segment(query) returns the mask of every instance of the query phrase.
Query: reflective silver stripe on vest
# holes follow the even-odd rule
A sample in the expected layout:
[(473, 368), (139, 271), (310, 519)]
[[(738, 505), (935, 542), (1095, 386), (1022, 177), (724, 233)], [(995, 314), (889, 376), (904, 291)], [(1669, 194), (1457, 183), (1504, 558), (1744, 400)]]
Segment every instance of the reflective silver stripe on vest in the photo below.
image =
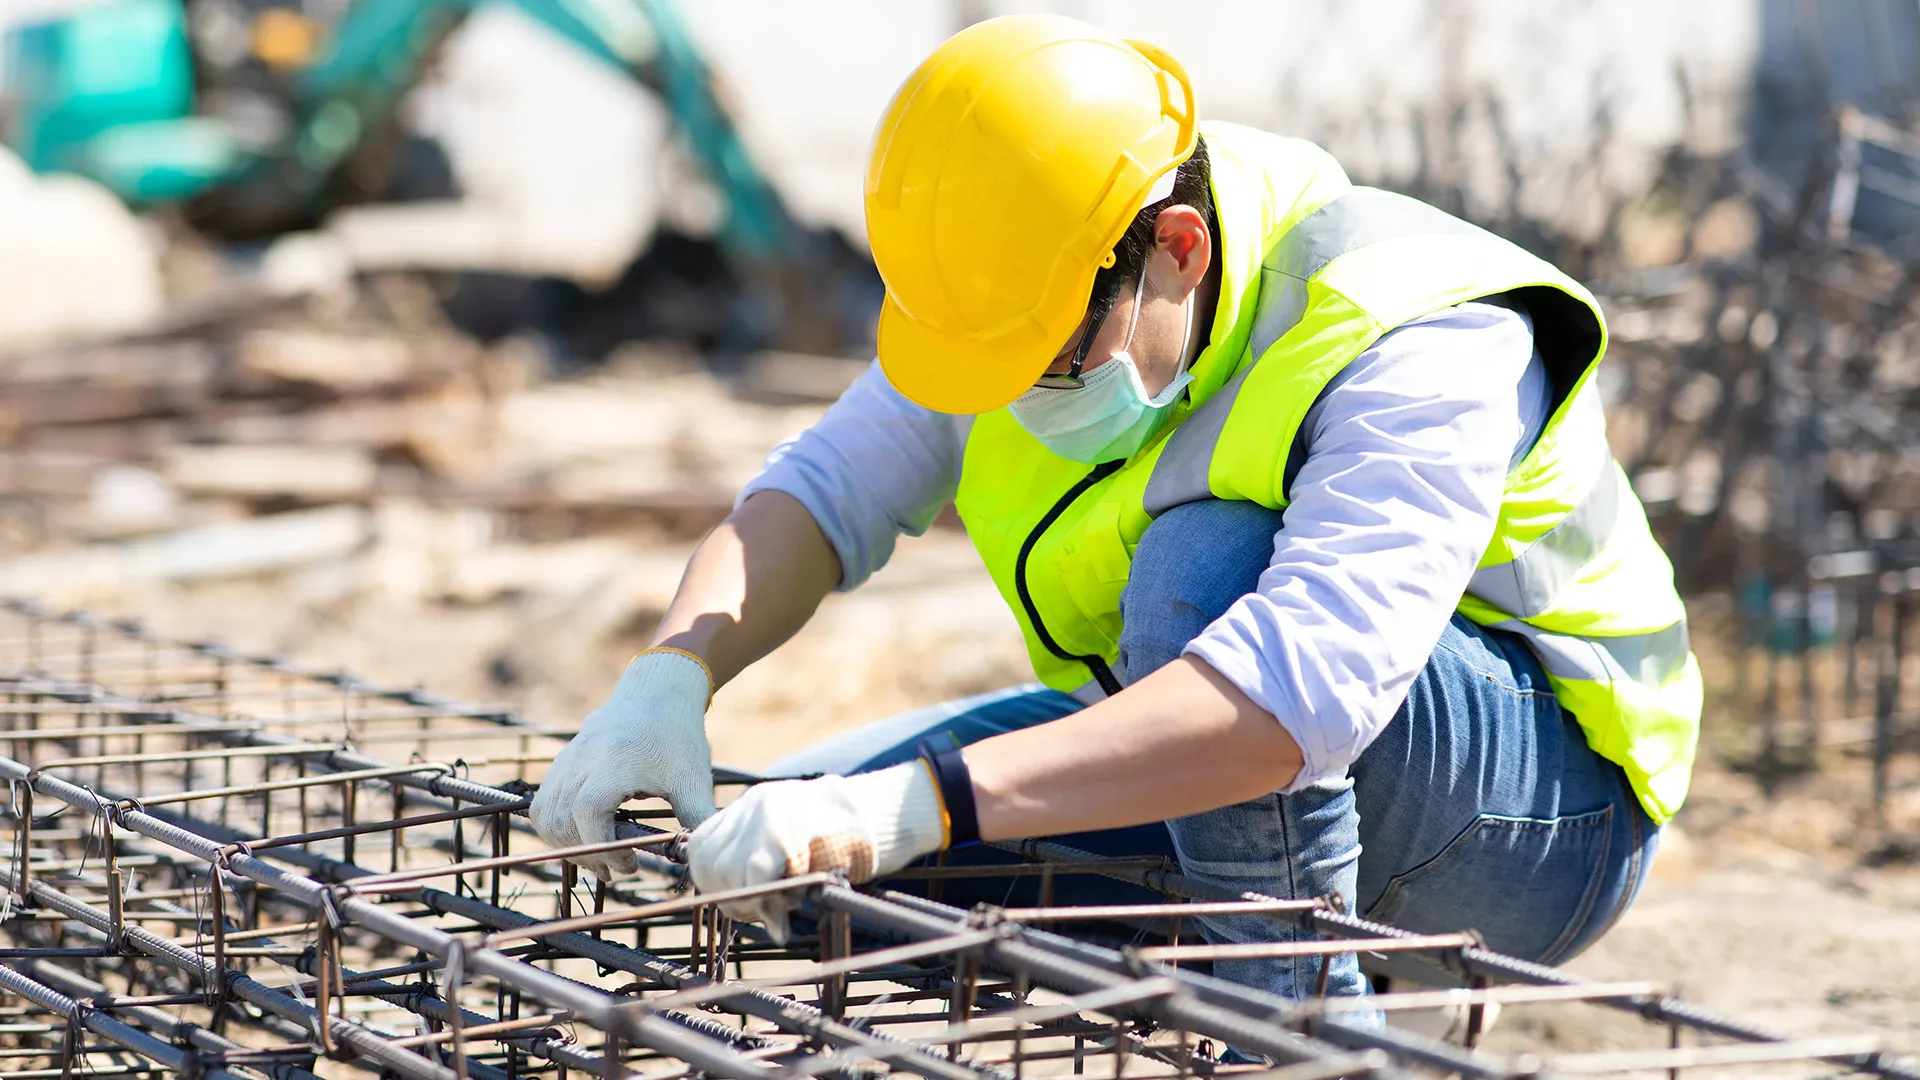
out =
[(1169, 437), (1143, 492), (1144, 509), (1150, 517), (1156, 517), (1170, 508), (1211, 497), (1208, 474), (1213, 454), (1237, 396), (1252, 365), (1249, 364), (1191, 414)]
[(1623, 497), (1621, 476), (1610, 461), (1586, 497), (1565, 519), (1511, 562), (1478, 569), (1473, 575), (1466, 591), (1518, 618), (1538, 616), (1552, 605), (1561, 588), (1576, 577), (1580, 569), (1604, 547), (1617, 521)]
[(1491, 628), (1513, 632), (1526, 638), (1548, 674), (1565, 679), (1602, 682), (1626, 680), (1651, 688), (1660, 688), (1681, 672), (1691, 652), (1685, 619), (1661, 630), (1643, 634), (1612, 637), (1585, 637), (1552, 633), (1516, 619), (1491, 624)]
[(1252, 361), (1191, 414), (1170, 437), (1144, 491), (1144, 510), (1153, 517), (1174, 506), (1209, 498), (1208, 470), (1219, 439), (1248, 371), (1266, 351), (1305, 317), (1308, 283), (1338, 257), (1381, 241), (1415, 235), (1488, 235), (1481, 229), (1411, 197), (1371, 188), (1357, 187), (1305, 217), (1270, 249), (1261, 267), (1261, 291), (1248, 344)]

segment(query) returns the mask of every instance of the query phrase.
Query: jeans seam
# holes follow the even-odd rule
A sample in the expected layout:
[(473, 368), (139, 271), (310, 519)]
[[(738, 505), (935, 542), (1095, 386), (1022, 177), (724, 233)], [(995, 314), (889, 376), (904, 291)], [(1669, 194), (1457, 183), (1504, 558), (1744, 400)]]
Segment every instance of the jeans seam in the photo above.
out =
[[(1296, 870), (1296, 848), (1292, 834), (1290, 818), (1285, 809), (1285, 795), (1276, 793), (1270, 796), (1272, 808), (1280, 827), (1287, 881), (1287, 897), (1296, 899), (1300, 896)], [(1290, 927), (1283, 940), (1294, 941), (1302, 940), (1300, 927)], [(1295, 963), (1292, 982), (1294, 990), (1298, 990), (1300, 972), (1296, 962), (1282, 960), (1282, 963)]]
[(1614, 808), (1610, 803), (1600, 824), (1605, 827), (1601, 837), (1602, 845), (1579, 908), (1558, 937), (1541, 953), (1540, 962), (1551, 965), (1557, 963), (1588, 923), (1605, 877), (1605, 868), (1611, 853), (1611, 827)]
[(1474, 670), (1477, 677), (1489, 682), (1496, 688), (1512, 696), (1530, 698), (1544, 696), (1554, 696), (1551, 688), (1522, 687), (1504, 682), (1490, 672), (1482, 670), (1481, 665), (1475, 663), (1473, 658), (1449, 645), (1444, 640), (1435, 644), (1434, 652), (1446, 652)]
[(1642, 865), (1645, 836), (1642, 813), (1635, 793), (1622, 772), (1620, 781), (1628, 800), (1628, 810), (1633, 837), (1629, 860), (1628, 876), (1623, 884), (1621, 895), (1607, 921), (1595, 936), (1596, 940), (1610, 931), (1624, 914), (1637, 893), (1644, 870)]

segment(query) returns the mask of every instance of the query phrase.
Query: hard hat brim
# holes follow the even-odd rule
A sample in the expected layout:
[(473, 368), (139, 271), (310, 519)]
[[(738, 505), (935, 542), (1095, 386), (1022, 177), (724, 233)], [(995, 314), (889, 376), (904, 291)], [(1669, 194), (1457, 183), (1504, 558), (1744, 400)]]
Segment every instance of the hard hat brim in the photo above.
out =
[(910, 400), (939, 412), (955, 414), (985, 414), (1008, 404), (1033, 387), (1072, 332), (1072, 324), (1055, 335), (1033, 321), (1022, 321), (1015, 330), (989, 338), (945, 333), (913, 319), (889, 297), (884, 301), (878, 324), (877, 349), (880, 366), (892, 385)]

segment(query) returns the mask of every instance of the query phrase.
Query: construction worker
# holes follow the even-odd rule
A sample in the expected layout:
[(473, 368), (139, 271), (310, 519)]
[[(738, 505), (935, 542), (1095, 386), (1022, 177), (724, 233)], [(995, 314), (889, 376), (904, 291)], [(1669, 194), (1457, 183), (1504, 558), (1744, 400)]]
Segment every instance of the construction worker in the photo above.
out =
[[(1597, 301), (1574, 279), (1512, 244), (1411, 198), (1353, 185), (1328, 153), (1307, 142), (1198, 118), (1187, 74), (1167, 53), (1066, 18), (1034, 14), (984, 21), (945, 41), (902, 85), (879, 123), (865, 179), (866, 223), (887, 296), (878, 327), (878, 360), (808, 432), (780, 448), (694, 557), (655, 638), (554, 762), (531, 808), (534, 825), (556, 846), (611, 840), (616, 806), (637, 793), (665, 796), (688, 827), (692, 880), (708, 892), (827, 869), (861, 882), (950, 845), (1065, 834), (1094, 851), (1169, 851), (1194, 879), (1277, 897), (1339, 896), (1350, 910), (1416, 930), (1478, 929), (1492, 948), (1552, 964), (1590, 945), (1628, 906), (1689, 783), (1702, 691), (1671, 569), (1606, 441), (1596, 371), (1606, 340)], [(889, 720), (778, 762), (773, 775), (829, 775), (759, 784), (716, 815), (703, 719), (712, 691), (794, 634), (830, 590), (856, 588), (950, 499), (1022, 629), (1039, 682)], [(1320, 960), (1221, 960), (1215, 974), (1294, 997), (1314, 991)], [(1296, 932), (1272, 918), (1201, 919), (1212, 941), (1284, 940)], [(789, 900), (770, 894), (728, 908), (784, 934)], [(1325, 974), (1331, 994), (1367, 992), (1356, 958), (1346, 953)], [(615, 851), (580, 860), (602, 879), (633, 871), (632, 856)]]

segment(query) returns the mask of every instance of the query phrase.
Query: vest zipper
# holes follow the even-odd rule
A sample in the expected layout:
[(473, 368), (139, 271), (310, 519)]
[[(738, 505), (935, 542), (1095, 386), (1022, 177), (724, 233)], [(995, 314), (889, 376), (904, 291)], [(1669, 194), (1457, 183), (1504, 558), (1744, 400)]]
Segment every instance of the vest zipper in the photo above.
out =
[(1119, 692), (1122, 687), (1108, 664), (1099, 655), (1078, 655), (1067, 652), (1051, 635), (1040, 616), (1027, 584), (1027, 564), (1032, 551), (1043, 533), (1087, 490), (1122, 467), (1124, 459), (1099, 465), (1067, 491), (1044, 515), (1025, 539), (1016, 559), (1015, 580), (1016, 590), (1031, 626), (1044, 647), (1057, 658), (1085, 665), (1105, 693), (1110, 696)]

